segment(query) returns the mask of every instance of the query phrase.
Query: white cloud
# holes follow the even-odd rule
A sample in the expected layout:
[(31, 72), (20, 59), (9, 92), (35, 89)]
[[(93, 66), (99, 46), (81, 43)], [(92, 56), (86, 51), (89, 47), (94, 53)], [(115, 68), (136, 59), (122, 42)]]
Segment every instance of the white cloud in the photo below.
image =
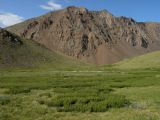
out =
[(24, 18), (12, 13), (0, 13), (0, 27), (7, 27), (21, 22), (25, 19)]
[(42, 9), (49, 10), (53, 10), (51, 11), (55, 10), (59, 10), (62, 9), (62, 5), (57, 3), (53, 1), (49, 1), (48, 0), (47, 5), (42, 5), (40, 6)]

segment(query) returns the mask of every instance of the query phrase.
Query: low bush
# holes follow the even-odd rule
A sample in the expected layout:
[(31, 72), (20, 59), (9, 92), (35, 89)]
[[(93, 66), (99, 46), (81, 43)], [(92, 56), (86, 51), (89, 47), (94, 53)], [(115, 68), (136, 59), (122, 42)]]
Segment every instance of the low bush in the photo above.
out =
[(0, 105), (5, 105), (9, 103), (10, 101), (9, 97), (1, 96), (0, 97)]
[(117, 108), (124, 107), (124, 106), (129, 104), (129, 101), (123, 96), (111, 94), (107, 94), (109, 95), (101, 96), (102, 95), (97, 96), (79, 97), (75, 96), (77, 97), (67, 96), (68, 97), (63, 96), (59, 96), (55, 98), (50, 101), (49, 101), (47, 105), (50, 107), (56, 107), (58, 112), (74, 112), (72, 111), (79, 112), (88, 112), (86, 111), (93, 112), (104, 112), (111, 108)]
[(38, 96), (41, 97), (46, 97), (51, 98), (52, 96), (52, 94), (48, 92), (44, 93), (43, 93)]
[(29, 88), (25, 88), (17, 87), (15, 88), (11, 88), (4, 93), (11, 94), (16, 94), (27, 93), (31, 92), (31, 89)]

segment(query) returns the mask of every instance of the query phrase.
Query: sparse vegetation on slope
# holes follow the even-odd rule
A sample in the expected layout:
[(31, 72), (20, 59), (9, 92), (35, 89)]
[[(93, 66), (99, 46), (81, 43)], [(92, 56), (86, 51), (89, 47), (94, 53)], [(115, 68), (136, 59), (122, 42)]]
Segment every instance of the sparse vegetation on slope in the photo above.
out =
[(52, 52), (45, 48), (45, 47), (30, 40), (21, 39), (21, 38), (5, 30), (1, 30), (0, 33), (0, 69), (13, 68), (36, 68), (50, 68), (53, 70), (59, 69), (67, 70), (72, 69), (81, 68), (81, 66), (85, 66), (85, 64), (80, 62), (76, 60), (54, 52)]
[(148, 69), (146, 68), (151, 69), (160, 68), (160, 51), (155, 52), (149, 53), (144, 55), (129, 59), (127, 59), (116, 64), (115, 63), (115, 68), (126, 69)]

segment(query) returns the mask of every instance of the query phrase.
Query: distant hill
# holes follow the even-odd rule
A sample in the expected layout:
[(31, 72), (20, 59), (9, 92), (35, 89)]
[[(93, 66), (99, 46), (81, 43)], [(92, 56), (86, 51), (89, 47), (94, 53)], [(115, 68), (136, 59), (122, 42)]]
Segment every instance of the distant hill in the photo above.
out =
[(47, 68), (51, 68), (56, 70), (61, 69), (65, 70), (66, 69), (76, 69), (76, 67), (79, 68), (85, 64), (82, 63), (76, 60), (70, 58), (51, 51), (47, 49), (43, 46), (39, 44), (34, 42), (34, 41), (22, 39), (16, 35), (7, 31), (3, 29), (0, 29), (0, 69), (7, 68)]
[(114, 64), (115, 69), (116, 68), (123, 69), (143, 69), (150, 68), (148, 69), (156, 68), (160, 68), (160, 51), (155, 52), (149, 53), (144, 55), (129, 59), (127, 59), (118, 63)]
[(131, 18), (121, 17), (116, 17), (112, 15), (112, 14), (105, 10), (99, 11), (90, 11), (84, 8), (80, 8), (72, 6), (65, 9), (48, 13), (48, 14), (35, 18), (31, 19), (19, 24), (6, 28), (10, 31), (17, 34), (24, 38), (31, 39), (43, 45), (53, 51), (57, 51), (64, 54), (84, 61), (90, 63), (100, 65), (116, 63), (117, 62), (124, 59), (148, 53), (153, 51), (160, 50), (160, 23), (141, 23), (137, 22)]

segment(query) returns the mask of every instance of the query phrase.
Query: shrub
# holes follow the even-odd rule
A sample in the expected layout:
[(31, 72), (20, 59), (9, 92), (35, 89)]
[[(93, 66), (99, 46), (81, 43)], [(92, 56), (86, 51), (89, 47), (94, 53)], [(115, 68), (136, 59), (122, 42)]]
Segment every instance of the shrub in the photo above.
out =
[(115, 88), (120, 88), (131, 87), (129, 85), (117, 84), (113, 84), (115, 85), (111, 85), (110, 87)]
[(75, 98), (67, 97), (65, 98), (58, 98), (52, 99), (49, 103), (48, 101), (48, 106), (62, 107), (65, 106), (70, 106), (76, 103), (77, 101), (77, 99)]
[(77, 97), (70, 96), (64, 97), (66, 96), (60, 96), (53, 99), (49, 102), (48, 101), (48, 106), (52, 107), (56, 107), (58, 112), (74, 112), (72, 111), (81, 112), (88, 112), (86, 111), (93, 112), (104, 112), (111, 108), (117, 108), (124, 107), (124, 106), (129, 104), (129, 101), (123, 96), (111, 94), (107, 94), (109, 95), (100, 96), (102, 95), (96, 96), (81, 97), (75, 96)]
[(111, 89), (109, 88), (100, 88), (99, 87), (98, 92), (109, 93), (114, 90)]
[(22, 88), (18, 87), (16, 88), (11, 88), (7, 91), (5, 92), (8, 94), (16, 94), (27, 93), (31, 92), (31, 89), (27, 88)]
[(44, 93), (43, 93), (38, 96), (43, 97), (45, 97), (43, 96), (50, 98), (52, 97), (52, 94), (48, 92)]
[(108, 110), (108, 108), (106, 104), (102, 101), (103, 102), (100, 102), (96, 104), (93, 102), (92, 102), (89, 104), (90, 112), (104, 112)]
[(9, 98), (4, 96), (0, 96), (0, 105), (5, 105), (9, 103), (10, 101), (10, 99)]

